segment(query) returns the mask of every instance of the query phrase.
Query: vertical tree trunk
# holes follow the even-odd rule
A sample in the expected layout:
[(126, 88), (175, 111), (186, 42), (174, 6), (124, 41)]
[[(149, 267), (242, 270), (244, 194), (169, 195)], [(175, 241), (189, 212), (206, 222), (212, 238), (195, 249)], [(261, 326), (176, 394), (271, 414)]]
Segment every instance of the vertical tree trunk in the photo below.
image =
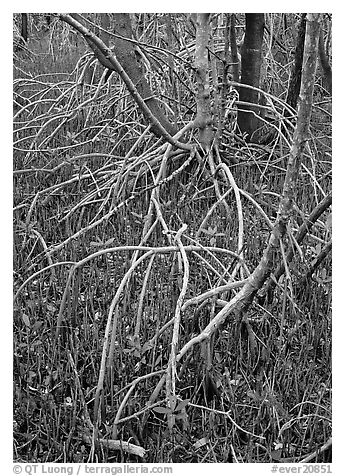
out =
[(243, 287), (218, 313), (198, 336), (188, 342), (181, 350), (177, 357), (178, 362), (191, 346), (209, 338), (231, 313), (241, 316), (248, 309), (255, 295), (270, 275), (273, 267), (274, 261), (287, 230), (287, 225), (293, 212), (293, 206), (296, 194), (298, 174), (305, 145), (307, 141), (313, 100), (313, 92), (317, 59), (318, 44), (320, 28), (320, 14), (307, 14), (307, 22), (301, 83), (301, 97), (298, 112), (297, 123), (290, 152), (285, 180), (276, 221), (270, 235), (268, 244), (258, 265), (252, 273)]
[[(167, 119), (163, 110), (153, 93), (145, 77), (138, 53), (136, 52), (134, 44), (128, 41), (117, 38), (114, 39), (115, 52), (116, 56), (126, 72), (136, 87), (139, 93), (155, 117), (169, 134), (174, 135), (176, 130), (172, 123)], [(116, 33), (126, 38), (132, 39), (132, 30), (130, 17), (128, 13), (115, 13), (114, 18), (115, 22), (114, 29)]]
[(101, 28), (103, 28), (95, 32), (104, 43), (108, 48), (109, 46), (109, 34), (106, 32), (110, 31), (110, 19), (109, 14), (105, 13), (101, 13), (100, 16), (100, 20)]
[(28, 39), (28, 14), (26, 13), (22, 13), (21, 16), (21, 38), (23, 42), (23, 43), (27, 43)]
[(230, 46), (231, 40), (230, 36), (231, 24), (231, 14), (227, 13), (225, 16), (224, 44), (223, 70), (222, 71), (222, 81), (220, 95), (220, 106), (219, 111), (217, 128), (216, 137), (217, 143), (222, 136), (224, 126), (224, 122), (226, 111), (226, 105), (229, 93), (229, 87), (230, 87), (228, 75), (229, 70), (231, 66), (230, 53)]
[(235, 14), (231, 14), (230, 19), (230, 35), (231, 55), (231, 59), (232, 71), (233, 81), (238, 82), (239, 82), (239, 61), (237, 45), (236, 36), (236, 32), (235, 28), (236, 22), (236, 16)]
[(304, 48), (306, 25), (306, 15), (304, 12), (299, 23), (297, 38), (295, 51), (294, 64), (290, 79), (286, 101), (291, 107), (296, 108), (301, 84), (302, 68)]
[(205, 151), (209, 150), (213, 135), (211, 124), (212, 124), (212, 119), (210, 109), (210, 95), (209, 72), (208, 50), (207, 48), (209, 40), (209, 18), (210, 14), (206, 13), (197, 13), (197, 20), (196, 43), (195, 57), (197, 88), (197, 96), (196, 100), (197, 104), (197, 112), (196, 123), (199, 129), (200, 135), (200, 142)]
[[(262, 48), (264, 28), (264, 13), (252, 13), (246, 15), (246, 25), (244, 41), (242, 49), (242, 54), (241, 83), (258, 88), (260, 85), (260, 77), (262, 58)], [(240, 130), (249, 140), (258, 127), (259, 123), (259, 119), (255, 114), (259, 114), (259, 108), (253, 106), (259, 102), (259, 92), (241, 86), (239, 94), (239, 100), (248, 103), (252, 103), (253, 105), (240, 105), (240, 109), (238, 113), (238, 125)]]
[(20, 34), (19, 38), (16, 38), (16, 40), (14, 44), (14, 51), (19, 51), (23, 49), (28, 40), (28, 14), (26, 13), (21, 13), (20, 16)]
[(319, 45), (319, 52), (320, 64), (323, 72), (324, 78), (324, 83), (327, 91), (331, 96), (332, 92), (332, 70), (325, 49), (325, 45), (322, 31), (320, 32)]
[[(102, 29), (95, 33), (98, 34), (99, 38), (103, 41), (106, 46), (109, 47), (109, 34), (105, 32), (110, 31), (110, 19), (109, 14), (105, 13), (101, 13), (103, 14), (100, 14), (100, 20)], [(112, 73), (112, 70), (108, 69), (103, 82), (107, 82)]]
[[(140, 60), (140, 56), (134, 44), (126, 39), (118, 38), (114, 38), (115, 59), (113, 62), (108, 59), (109, 52), (106, 53), (102, 52), (102, 48), (97, 43), (97, 38), (91, 39), (84, 26), (83, 16), (76, 14), (67, 15), (60, 14), (61, 19), (71, 25), (83, 34), (86, 41), (101, 64), (107, 68), (119, 73), (124, 72), (129, 81), (125, 82), (128, 88), (139, 105), (144, 100), (146, 107), (141, 109), (144, 115), (151, 124), (151, 131), (159, 137), (165, 136), (166, 131), (170, 137), (177, 132), (175, 127), (168, 119), (160, 104), (155, 97), (148, 82), (147, 81)], [(130, 15), (127, 13), (117, 13), (113, 15), (115, 27), (113, 28), (118, 35), (125, 38), (132, 39), (132, 31)], [(129, 88), (134, 87), (133, 91)], [(114, 65), (114, 61), (118, 65)]]
[[(166, 15), (166, 35), (168, 47), (169, 51), (174, 52), (173, 40), (172, 21), (172, 14), (168, 13)], [(172, 80), (173, 76), (172, 72), (174, 68), (174, 59), (170, 54), (168, 57), (168, 62), (170, 70), (169, 71)]]
[[(166, 33), (168, 49), (171, 53), (175, 53), (174, 41), (173, 32), (172, 18), (172, 14), (168, 13), (166, 15)], [(168, 56), (169, 74), (171, 88), (171, 93), (173, 97), (178, 97), (179, 92), (176, 87), (176, 84), (174, 75), (174, 71), (175, 65), (174, 58), (171, 54)], [(177, 114), (177, 105), (173, 102), (172, 108), (175, 114)]]
[(320, 30), (320, 14), (308, 13), (307, 18), (302, 73), (301, 78), (300, 101), (298, 112), (298, 116), (288, 163), (286, 176), (283, 193), (283, 199), (278, 214), (287, 222), (292, 212), (293, 204), (302, 154), (308, 137), (310, 120), (313, 100), (313, 92), (315, 77), (317, 58), (317, 53)]

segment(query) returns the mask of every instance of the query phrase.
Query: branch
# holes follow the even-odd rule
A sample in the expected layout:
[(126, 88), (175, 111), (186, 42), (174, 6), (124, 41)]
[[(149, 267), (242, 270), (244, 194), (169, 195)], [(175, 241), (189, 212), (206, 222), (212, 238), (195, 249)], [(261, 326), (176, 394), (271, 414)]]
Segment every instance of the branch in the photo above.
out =
[[(100, 445), (111, 450), (115, 450), (122, 451), (138, 456), (142, 458), (145, 456), (146, 451), (143, 447), (135, 445), (134, 444), (119, 440), (107, 439), (100, 438), (98, 441)], [(93, 438), (85, 433), (82, 436), (84, 441), (91, 446), (93, 443)]]
[[(300, 227), (297, 232), (294, 238), (295, 238), (297, 244), (301, 243), (304, 238), (311, 229), (317, 220), (326, 209), (331, 205), (332, 201), (332, 194), (330, 193), (316, 206), (305, 221)], [(285, 268), (283, 261), (279, 265), (274, 272), (274, 275), (267, 282), (264, 287), (260, 290), (258, 294), (258, 298), (263, 302), (265, 296), (271, 288), (275, 286), (278, 281), (280, 277), (284, 272)], [(290, 246), (286, 254), (286, 262), (290, 262), (294, 255), (294, 250), (293, 246)]]
[(107, 68), (117, 72), (126, 85), (130, 93), (144, 115), (151, 125), (153, 130), (161, 137), (174, 146), (186, 150), (192, 150), (192, 145), (181, 143), (169, 134), (153, 114), (140, 95), (137, 89), (111, 50), (106, 46), (104, 42), (95, 35), (74, 18), (75, 15), (65, 14), (59, 14), (59, 18), (71, 26), (80, 33), (82, 34), (89, 45), (93, 44), (92, 48), (96, 56), (102, 64)]
[(320, 14), (308, 14), (305, 47), (304, 65), (301, 84), (301, 100), (298, 112), (297, 125), (294, 133), (283, 190), (276, 221), (270, 236), (268, 244), (258, 265), (238, 294), (232, 298), (210, 322), (201, 333), (193, 338), (184, 345), (177, 357), (177, 362), (196, 344), (208, 339), (225, 321), (232, 312), (240, 318), (249, 306), (257, 292), (262, 286), (270, 274), (272, 268), (274, 257), (280, 248), (280, 244), (286, 233), (287, 225), (293, 210), (293, 203), (301, 160), (307, 137), (312, 107), (313, 91), (316, 67), (317, 50), (320, 27)]

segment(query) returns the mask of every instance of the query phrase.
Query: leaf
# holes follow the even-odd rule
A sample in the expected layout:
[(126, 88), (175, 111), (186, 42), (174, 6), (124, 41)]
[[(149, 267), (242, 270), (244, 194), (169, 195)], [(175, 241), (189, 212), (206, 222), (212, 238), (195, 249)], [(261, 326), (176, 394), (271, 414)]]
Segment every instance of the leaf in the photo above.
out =
[(176, 408), (175, 407), (175, 412), (180, 412), (182, 410), (189, 404), (190, 400), (191, 399), (186, 399), (184, 400), (179, 402)]
[(260, 396), (256, 391), (252, 391), (250, 389), (247, 393), (247, 396), (257, 402), (258, 402), (262, 401), (262, 397), (260, 397)]
[(95, 247), (99, 247), (103, 246), (103, 243), (102, 242), (98, 242), (92, 241), (91, 240), (90, 245)]
[(43, 321), (36, 321), (33, 325), (32, 330), (35, 331), (39, 330), (42, 326), (43, 325)]
[(22, 317), (21, 315), (23, 321), (26, 326), (30, 328), (31, 326), (29, 316), (24, 313), (23, 312)]
[(203, 446), (204, 446), (209, 443), (209, 439), (208, 437), (204, 437), (196, 441), (196, 443), (192, 446), (196, 449), (198, 449), (202, 447)]
[(164, 407), (160, 407), (158, 406), (154, 408), (153, 407), (153, 411), (160, 414), (165, 414), (172, 413), (170, 409)]
[(284, 431), (290, 428), (296, 423), (296, 419), (291, 419), (291, 420), (285, 423), (281, 428), (279, 432), (279, 437), (281, 436)]
[(138, 214), (132, 211), (130, 213), (135, 217), (141, 220), (143, 219), (143, 215), (142, 214)]
[(115, 240), (115, 238), (112, 238), (108, 240), (104, 243), (104, 246), (109, 246), (113, 244), (114, 244)]
[(216, 231), (217, 227), (214, 228), (210, 227), (207, 229), (201, 228), (201, 231), (206, 234), (212, 236), (213, 236)]

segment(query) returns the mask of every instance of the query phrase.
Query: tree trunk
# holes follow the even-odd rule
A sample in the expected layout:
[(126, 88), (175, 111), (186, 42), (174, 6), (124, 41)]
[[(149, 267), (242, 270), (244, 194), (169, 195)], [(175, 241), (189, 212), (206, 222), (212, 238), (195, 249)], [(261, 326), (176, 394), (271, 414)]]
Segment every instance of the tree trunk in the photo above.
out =
[(305, 35), (306, 27), (306, 15), (304, 12), (299, 23), (297, 39), (295, 52), (294, 65), (290, 80), (289, 85), (286, 102), (292, 107), (296, 109), (301, 84), (302, 68), (304, 48)]
[(26, 13), (22, 13), (21, 16), (21, 38), (24, 44), (27, 43), (28, 39), (28, 14)]
[[(140, 57), (135, 48), (135, 46), (132, 42), (116, 38), (114, 40), (115, 54), (127, 74), (135, 85), (140, 95), (144, 100), (150, 110), (166, 131), (171, 135), (175, 134), (176, 130), (172, 123), (167, 118), (164, 112), (151, 89), (147, 81), (140, 61)], [(115, 23), (114, 32), (119, 35), (126, 38), (133, 39), (132, 30), (130, 17), (128, 13), (116, 13), (114, 16)], [(155, 132), (153, 127), (151, 131)]]
[(14, 46), (14, 50), (15, 52), (19, 51), (23, 49), (28, 40), (28, 15), (27, 13), (23, 13), (19, 15), (21, 20), (20, 27), (20, 36), (16, 38), (15, 39)]
[[(133, 42), (120, 38), (114, 38), (115, 54), (114, 58), (103, 41), (84, 26), (84, 18), (79, 14), (69, 14), (71, 15), (59, 14), (60, 18), (69, 24), (82, 34), (95, 55), (102, 65), (111, 70), (116, 72), (120, 75), (148, 121), (151, 125), (151, 131), (158, 137), (165, 137), (172, 142), (171, 136), (177, 132), (176, 129), (168, 119), (152, 91), (145, 77), (140, 61), (140, 56)], [(130, 17), (128, 13), (114, 13), (115, 27), (115, 33), (124, 38), (132, 39), (132, 30)]]
[(200, 135), (200, 142), (205, 151), (209, 150), (213, 135), (211, 124), (212, 124), (212, 119), (210, 111), (210, 95), (209, 72), (208, 48), (209, 36), (209, 13), (197, 13), (197, 20), (196, 43), (195, 59), (197, 86), (197, 110), (196, 125), (198, 126)]
[(307, 22), (301, 85), (301, 96), (296, 127), (290, 152), (285, 180), (276, 221), (270, 235), (268, 244), (258, 265), (252, 273), (243, 287), (214, 317), (200, 334), (188, 341), (178, 354), (176, 360), (180, 361), (187, 351), (196, 344), (210, 338), (232, 313), (241, 318), (251, 304), (256, 293), (263, 285), (271, 273), (275, 258), (279, 252), (281, 245), (286, 234), (288, 223), (293, 212), (293, 207), (297, 186), (297, 182), (303, 152), (307, 141), (313, 100), (313, 92), (316, 68), (318, 44), (320, 29), (320, 14), (307, 14)]
[(239, 61), (237, 43), (235, 26), (236, 24), (236, 16), (235, 14), (231, 14), (230, 19), (230, 35), (231, 55), (231, 59), (232, 71), (233, 81), (238, 82), (239, 82)]
[[(103, 41), (106, 46), (109, 47), (109, 34), (108, 34), (103, 30), (110, 31), (110, 19), (109, 14), (105, 13), (101, 13), (103, 14), (100, 14), (100, 20), (102, 29), (95, 33), (98, 34), (99, 38)], [(106, 83), (111, 75), (113, 71), (110, 69), (108, 69), (105, 76), (104, 81)]]
[(332, 92), (332, 70), (326, 53), (325, 48), (324, 40), (322, 31), (320, 32), (319, 45), (319, 54), (320, 64), (323, 72), (326, 90), (331, 96)]
[[(260, 84), (260, 77), (262, 58), (262, 48), (264, 28), (264, 13), (255, 13), (253, 14), (246, 14), (246, 25), (244, 41), (242, 48), (242, 63), (241, 84), (243, 84), (259, 88)], [(259, 103), (259, 92), (249, 88), (240, 87), (239, 98), (240, 102), (249, 103), (254, 105), (240, 104), (240, 108), (238, 112), (238, 125), (241, 132), (247, 136), (247, 139), (251, 139), (252, 135), (258, 127), (259, 123), (259, 108), (253, 106)]]

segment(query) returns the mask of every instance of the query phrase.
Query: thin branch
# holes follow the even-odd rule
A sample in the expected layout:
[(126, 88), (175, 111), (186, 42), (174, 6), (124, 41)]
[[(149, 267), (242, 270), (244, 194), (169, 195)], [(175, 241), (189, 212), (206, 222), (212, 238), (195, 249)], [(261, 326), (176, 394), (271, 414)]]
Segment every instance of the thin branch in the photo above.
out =
[(146, 118), (148, 119), (153, 129), (168, 142), (174, 146), (186, 150), (191, 150), (192, 146), (189, 144), (185, 144), (178, 141), (167, 132), (148, 107), (130, 78), (111, 50), (105, 45), (103, 41), (86, 28), (70, 14), (59, 14), (60, 18), (71, 26), (84, 36), (90, 46), (93, 45), (95, 54), (99, 60), (106, 68), (114, 70), (118, 73), (126, 85), (129, 91)]

